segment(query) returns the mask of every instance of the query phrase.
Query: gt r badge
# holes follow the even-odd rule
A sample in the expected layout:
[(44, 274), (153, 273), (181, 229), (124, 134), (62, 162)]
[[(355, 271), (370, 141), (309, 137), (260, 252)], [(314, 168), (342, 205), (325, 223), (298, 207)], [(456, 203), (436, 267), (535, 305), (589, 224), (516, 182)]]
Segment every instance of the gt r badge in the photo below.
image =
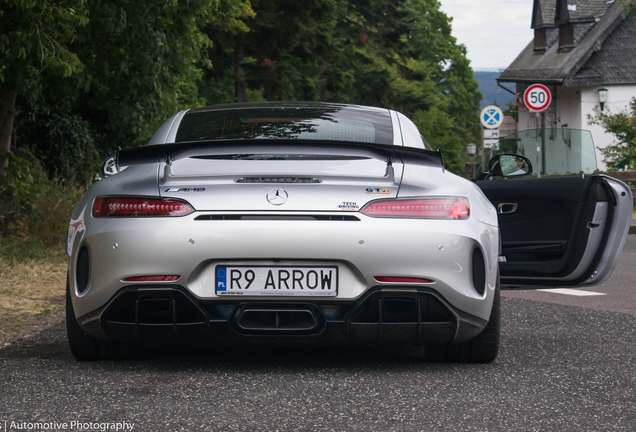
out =
[(86, 208), (85, 206), (81, 213), (77, 219), (71, 219), (69, 226), (68, 234), (67, 239), (67, 253), (69, 256), (72, 254), (72, 250), (75, 240), (77, 234), (81, 232), (85, 232), (84, 213)]
[(273, 189), (269, 191), (267, 195), (267, 199), (269, 203), (276, 206), (281, 205), (285, 203), (288, 197), (288, 194), (285, 190), (276, 188), (278, 189)]
[(392, 190), (391, 189), (373, 188), (366, 188), (366, 193), (369, 194), (391, 194), (392, 192)]
[(200, 192), (205, 191), (205, 188), (169, 188), (164, 191), (166, 192)]

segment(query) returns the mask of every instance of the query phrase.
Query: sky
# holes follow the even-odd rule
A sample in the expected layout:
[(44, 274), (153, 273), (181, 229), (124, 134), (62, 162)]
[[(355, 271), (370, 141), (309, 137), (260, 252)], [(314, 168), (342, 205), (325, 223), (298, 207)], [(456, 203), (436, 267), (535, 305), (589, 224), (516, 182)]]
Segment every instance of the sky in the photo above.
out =
[(517, 56), (533, 38), (533, 31), (530, 27), (532, 14), (533, 0), (439, 0), (441, 4), (441, 10), (453, 19), (452, 24), (452, 34), (459, 44), (464, 44), (467, 49), (467, 56), (474, 71), (489, 70), (496, 71), (506, 68)]

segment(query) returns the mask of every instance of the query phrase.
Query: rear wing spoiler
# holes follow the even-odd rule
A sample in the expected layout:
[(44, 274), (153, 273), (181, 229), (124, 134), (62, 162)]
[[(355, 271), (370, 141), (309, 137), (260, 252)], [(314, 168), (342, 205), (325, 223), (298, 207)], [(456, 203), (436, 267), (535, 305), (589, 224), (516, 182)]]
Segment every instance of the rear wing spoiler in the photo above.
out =
[(176, 160), (187, 157), (194, 153), (230, 147), (237, 150), (243, 147), (271, 147), (295, 149), (306, 147), (326, 149), (333, 148), (341, 151), (346, 149), (371, 151), (386, 158), (388, 165), (398, 158), (404, 163), (409, 163), (445, 168), (440, 147), (436, 151), (403, 146), (368, 143), (307, 140), (248, 139), (242, 140), (221, 140), (188, 142), (169, 144), (152, 145), (136, 148), (123, 150), (119, 147), (116, 156), (116, 165), (118, 170), (124, 166), (165, 162), (169, 164)]

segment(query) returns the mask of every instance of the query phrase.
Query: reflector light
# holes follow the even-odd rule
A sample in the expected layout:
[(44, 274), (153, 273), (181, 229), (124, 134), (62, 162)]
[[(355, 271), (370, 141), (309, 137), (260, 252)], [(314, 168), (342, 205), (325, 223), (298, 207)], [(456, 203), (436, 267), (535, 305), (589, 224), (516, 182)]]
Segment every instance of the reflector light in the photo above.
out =
[(93, 207), (93, 217), (138, 217), (161, 216), (185, 216), (195, 211), (193, 207), (187, 202), (173, 199), (135, 198), (115, 197), (99, 197), (95, 199)]
[(181, 277), (178, 275), (163, 275), (165, 276), (158, 275), (153, 276), (139, 276), (126, 278), (125, 281), (144, 282), (150, 282), (171, 281), (176, 281)]
[(373, 217), (392, 217), (413, 218), (436, 219), (467, 219), (470, 214), (468, 199), (461, 197), (436, 197), (434, 198), (410, 199), (387, 199), (374, 201), (367, 204), (361, 211), (364, 214)]
[(383, 282), (412, 283), (431, 283), (434, 281), (427, 279), (423, 278), (401, 277), (393, 277), (379, 276), (375, 276), (374, 279), (379, 282)]
[(240, 178), (235, 181), (238, 183), (320, 183), (320, 180), (315, 178), (295, 177), (248, 177), (244, 178)]

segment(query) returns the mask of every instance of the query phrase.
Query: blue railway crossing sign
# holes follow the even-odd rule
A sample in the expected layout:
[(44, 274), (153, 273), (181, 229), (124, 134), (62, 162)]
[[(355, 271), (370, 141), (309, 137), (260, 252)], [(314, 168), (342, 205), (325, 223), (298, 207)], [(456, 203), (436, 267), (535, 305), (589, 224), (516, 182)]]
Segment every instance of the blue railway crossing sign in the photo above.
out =
[(484, 127), (490, 129), (495, 129), (499, 127), (503, 121), (504, 117), (502, 110), (498, 106), (491, 105), (483, 109), (480, 116), (481, 122)]

